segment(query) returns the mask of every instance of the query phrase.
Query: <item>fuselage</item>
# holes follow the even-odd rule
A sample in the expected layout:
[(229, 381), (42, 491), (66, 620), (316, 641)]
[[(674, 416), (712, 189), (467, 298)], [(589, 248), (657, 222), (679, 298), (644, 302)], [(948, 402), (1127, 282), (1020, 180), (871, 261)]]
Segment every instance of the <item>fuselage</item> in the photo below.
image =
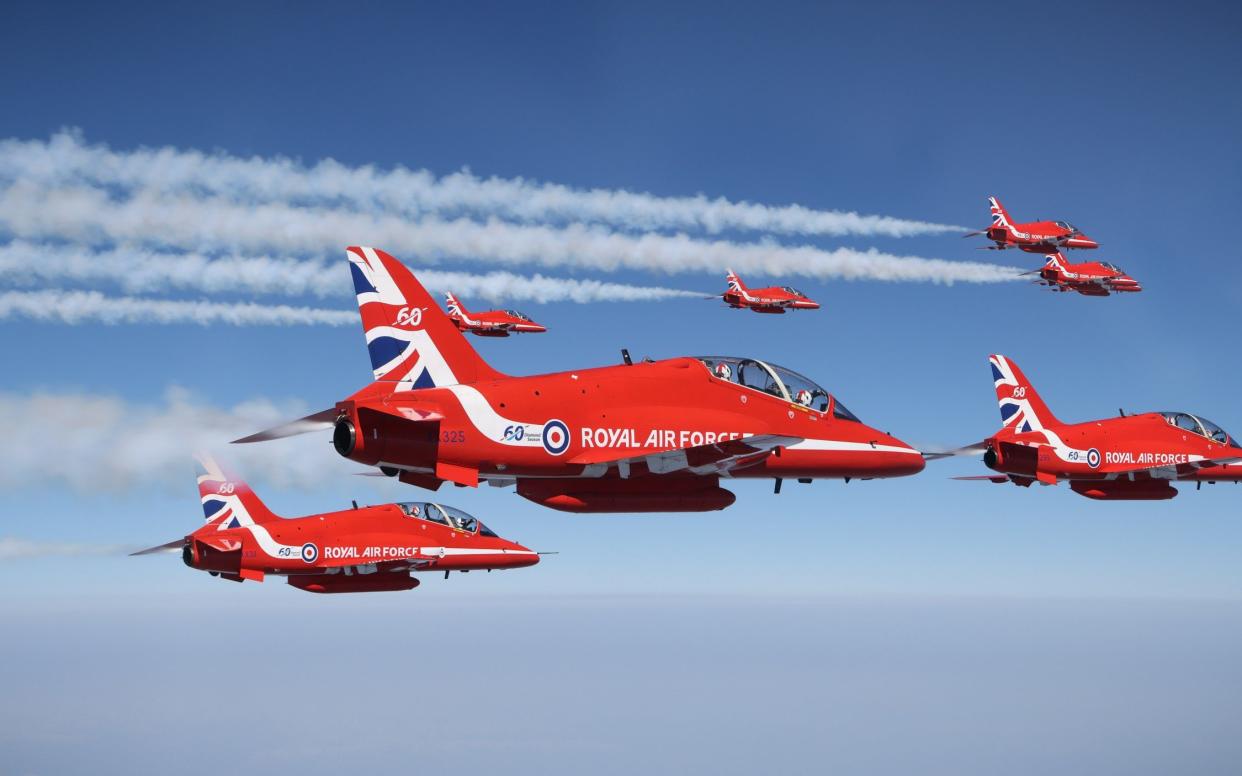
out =
[(1060, 266), (1046, 265), (1040, 271), (1040, 277), (1050, 285), (1064, 291), (1073, 290), (1085, 295), (1096, 296), (1107, 296), (1109, 292), (1134, 293), (1143, 290), (1140, 283), (1116, 267), (1102, 262), (1086, 262), (1075, 264), (1064, 263)]
[(782, 287), (771, 287), (767, 288), (737, 290), (731, 289), (722, 294), (722, 299), (732, 308), (748, 308), (759, 313), (781, 314), (787, 310), (812, 310), (821, 308), (818, 303), (800, 294), (790, 292)]
[(1242, 481), (1242, 464), (1236, 462), (1215, 464), (1205, 462), (1234, 457), (1242, 458), (1242, 450), (1230, 439), (1217, 441), (1173, 425), (1160, 412), (1134, 415), (1075, 424), (1062, 424), (1035, 431), (1016, 433), (1004, 431), (986, 441), (989, 450), (984, 462), (999, 472), (1044, 481), (1085, 481), (1141, 478), (1152, 479), (1200, 481)]
[(1055, 221), (1040, 221), (1017, 224), (995, 224), (986, 230), (987, 237), (995, 242), (998, 248), (1016, 247), (1027, 252), (1046, 254), (1054, 253), (1061, 249), (1097, 249), (1099, 243), (1074, 229)]
[[(426, 504), (389, 504), (231, 527), (210, 524), (187, 536), (182, 559), (193, 568), (248, 578), (268, 574), (292, 576), (319, 575), (349, 577), (410, 570), (427, 571), (517, 568), (538, 563), (539, 555), (517, 543), (498, 537), (477, 521), (453, 509)], [(374, 580), (396, 579), (390, 574)]]
[[(777, 435), (800, 438), (753, 465), (729, 473), (734, 477), (846, 478), (892, 477), (913, 474), (924, 468), (921, 454), (906, 444), (853, 418), (828, 395), (800, 402), (753, 361), (753, 387), (714, 375), (700, 359), (686, 357), (624, 366), (611, 366), (528, 377), (514, 377), (368, 397), (367, 389), (336, 406), (353, 429), (348, 445), (337, 444), (338, 451), (359, 462), (447, 479), (457, 470), (482, 478), (563, 477), (597, 478), (621, 474), (603, 462), (761, 435)], [(439, 418), (437, 422), (410, 422), (399, 417), (402, 408), (414, 408)]]

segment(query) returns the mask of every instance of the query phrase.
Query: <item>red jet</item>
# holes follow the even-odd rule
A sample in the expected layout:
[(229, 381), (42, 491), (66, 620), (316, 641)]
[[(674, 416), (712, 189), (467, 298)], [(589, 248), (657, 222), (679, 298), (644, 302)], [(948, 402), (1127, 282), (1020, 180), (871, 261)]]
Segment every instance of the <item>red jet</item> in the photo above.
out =
[(1003, 424), (1002, 430), (971, 449), (983, 452), (985, 464), (1000, 474), (957, 479), (984, 479), (999, 483), (1009, 481), (1028, 488), (1034, 482), (1051, 486), (1067, 480), (1072, 491), (1089, 498), (1103, 500), (1154, 500), (1174, 498), (1178, 492), (1170, 483), (1174, 481), (1210, 482), (1242, 480), (1242, 446), (1220, 427), (1203, 418), (1180, 412), (1153, 412), (1074, 424), (1063, 423), (1054, 417), (1017, 365), (1002, 355), (989, 357)]
[(446, 299), (449, 318), (460, 331), (487, 337), (506, 337), (513, 333), (542, 333), (547, 331), (546, 327), (536, 323), (526, 315), (516, 310), (497, 310), (475, 313), (469, 312), (453, 293), (446, 293)]
[(987, 229), (968, 233), (965, 237), (985, 235), (996, 244), (988, 249), (1004, 250), (1013, 246), (1027, 252), (1049, 254), (1064, 249), (1098, 249), (1098, 243), (1089, 238), (1074, 226), (1064, 221), (1040, 221), (1025, 223), (1014, 223), (1005, 209), (995, 197), (989, 197), (992, 223)]
[(730, 307), (739, 309), (746, 308), (758, 313), (775, 314), (782, 314), (787, 310), (810, 310), (819, 309), (820, 305), (795, 288), (786, 286), (751, 289), (746, 286), (737, 274), (729, 270), (727, 276), (728, 288), (721, 296)]
[(540, 555), (514, 542), (502, 539), (473, 517), (457, 509), (433, 503), (400, 503), (365, 507), (288, 519), (273, 514), (243, 481), (225, 473), (211, 458), (200, 459), (206, 474), (198, 477), (199, 493), (207, 524), (182, 539), (132, 554), (137, 555), (180, 549), (186, 565), (232, 581), (263, 581), (267, 574), (286, 576), (289, 584), (299, 589), (319, 593), (369, 592), (407, 590), (420, 584), (409, 572), (506, 569), (535, 565)]
[(407, 268), (383, 251), (351, 246), (348, 255), (376, 381), (327, 410), (239, 441), (252, 443), (331, 426), (336, 452), (413, 485), (435, 490), (445, 482), (476, 487), (483, 480), (494, 486), (516, 485), (518, 494), (541, 505), (573, 512), (707, 511), (726, 508), (736, 497), (720, 485), (721, 478), (774, 478), (778, 489), (782, 478), (894, 478), (923, 470), (923, 455), (898, 439), (864, 424), (823, 388), (795, 372), (754, 359), (727, 357), (677, 358), (626, 364), (525, 377), (504, 376), (482, 360)]
[(1109, 262), (1087, 262), (1076, 264), (1069, 264), (1060, 253), (1053, 253), (1048, 258), (1044, 267), (1036, 271), (1040, 278), (1037, 282), (1060, 292), (1075, 291), (1081, 294), (1091, 296), (1109, 296), (1110, 292), (1129, 293), (1142, 291), (1141, 285), (1119, 268)]

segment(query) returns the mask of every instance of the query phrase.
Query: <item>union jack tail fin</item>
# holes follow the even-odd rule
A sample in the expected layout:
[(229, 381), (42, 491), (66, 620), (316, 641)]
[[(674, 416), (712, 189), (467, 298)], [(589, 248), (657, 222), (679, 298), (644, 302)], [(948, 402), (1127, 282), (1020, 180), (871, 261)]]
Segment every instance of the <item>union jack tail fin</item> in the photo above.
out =
[(468, 316), (468, 311), (456, 296), (450, 292), (446, 292), (445, 297), (449, 316), (454, 318), (463, 319)]
[(1045, 266), (1064, 271), (1066, 268), (1064, 257), (1058, 252), (1054, 252), (1048, 256)]
[(991, 218), (993, 227), (1000, 227), (1008, 230), (1012, 230), (1012, 221), (1007, 211), (997, 198), (993, 196), (988, 198), (990, 204)]
[(726, 277), (729, 290), (740, 293), (744, 293), (747, 289), (747, 288), (741, 279), (733, 270), (729, 269)]
[(467, 383), (503, 376), (483, 360), (408, 268), (387, 253), (370, 247), (349, 247), (347, 252), (375, 380), (394, 384), (391, 390), (398, 391)]
[(281, 518), (270, 511), (245, 482), (226, 470), (211, 457), (200, 453), (198, 458), (202, 471), (198, 477), (198, 489), (207, 525), (219, 528), (228, 528), (272, 522)]
[(990, 355), (990, 363), (1003, 426), (1017, 433), (1043, 429), (1060, 424), (1018, 366), (1003, 355)]

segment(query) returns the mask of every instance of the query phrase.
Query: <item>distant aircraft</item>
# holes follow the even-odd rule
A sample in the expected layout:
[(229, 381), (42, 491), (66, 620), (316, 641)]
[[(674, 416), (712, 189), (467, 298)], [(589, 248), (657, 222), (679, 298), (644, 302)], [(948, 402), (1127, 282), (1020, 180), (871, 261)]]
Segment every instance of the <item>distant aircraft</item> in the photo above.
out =
[(1044, 267), (1029, 274), (1038, 274), (1040, 278), (1037, 282), (1060, 292), (1075, 291), (1081, 294), (1091, 296), (1109, 296), (1111, 291), (1129, 293), (1142, 291), (1141, 285), (1121, 269), (1108, 262), (1087, 262), (1075, 264), (1068, 263), (1060, 253), (1053, 253), (1048, 258)]
[(723, 300), (732, 308), (747, 308), (757, 313), (782, 314), (788, 309), (799, 310), (810, 310), (819, 309), (820, 305), (795, 288), (788, 286), (782, 286), (753, 289), (748, 288), (737, 274), (729, 270), (727, 276), (728, 288), (722, 295)]
[(924, 469), (923, 455), (898, 439), (861, 422), (835, 397), (801, 374), (755, 359), (712, 356), (633, 363), (626, 353), (625, 364), (514, 378), (496, 371), (479, 356), (408, 269), (387, 253), (364, 246), (347, 249), (375, 380), (334, 407), (238, 441), (255, 442), (331, 427), (337, 453), (407, 483), (434, 490), (446, 482), (464, 485), (516, 486), (519, 495), (544, 506), (574, 512), (679, 512), (719, 510), (732, 504), (736, 496), (720, 485), (722, 478), (770, 478), (779, 489), (781, 479), (863, 479), (911, 475)]
[(535, 565), (540, 554), (498, 536), (473, 517), (455, 508), (428, 502), (411, 502), (365, 507), (288, 519), (273, 515), (244, 481), (225, 473), (213, 459), (200, 458), (205, 473), (198, 478), (199, 492), (207, 524), (183, 538), (132, 554), (137, 555), (180, 549), (185, 565), (231, 581), (263, 581), (266, 575), (282, 575), (295, 588), (316, 593), (370, 592), (408, 590), (420, 584), (409, 572), (506, 569)]
[(983, 453), (983, 462), (999, 474), (955, 479), (1011, 482), (1028, 488), (1033, 482), (1051, 486), (1066, 480), (1073, 492), (1096, 500), (1156, 500), (1173, 498), (1178, 494), (1171, 481), (1195, 482), (1242, 481), (1242, 446), (1217, 425), (1201, 417), (1182, 412), (1151, 412), (1074, 424), (1062, 423), (1052, 414), (1015, 362), (1001, 355), (992, 355), (989, 360), (1004, 427), (983, 442), (953, 453)]
[(496, 310), (474, 313), (467, 310), (453, 293), (446, 293), (446, 299), (449, 317), (461, 332), (469, 332), (478, 336), (493, 337), (506, 337), (513, 333), (539, 333), (546, 332), (546, 327), (536, 323), (526, 315), (516, 310)]
[(992, 223), (987, 229), (968, 233), (965, 237), (985, 235), (996, 244), (989, 249), (1003, 250), (1012, 247), (1034, 253), (1053, 253), (1063, 249), (1098, 249), (1098, 243), (1089, 238), (1074, 226), (1064, 221), (1040, 221), (1024, 223), (1015, 223), (996, 197), (989, 197)]

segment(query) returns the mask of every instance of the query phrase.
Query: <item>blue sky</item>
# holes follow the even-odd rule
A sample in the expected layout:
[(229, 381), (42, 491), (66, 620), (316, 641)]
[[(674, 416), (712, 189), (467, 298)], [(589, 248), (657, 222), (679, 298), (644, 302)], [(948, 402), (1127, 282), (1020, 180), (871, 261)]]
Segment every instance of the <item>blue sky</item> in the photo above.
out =
[[(987, 223), (986, 195), (998, 194), (1016, 217), (1068, 218), (1103, 244), (1094, 256), (1124, 266), (1146, 289), (1134, 298), (1057, 297), (1025, 283), (940, 283), (784, 277), (824, 304), (815, 314), (754, 316), (696, 299), (585, 304), (513, 302), (550, 328), (549, 334), (475, 344), (498, 369), (523, 374), (616, 362), (620, 346), (639, 356), (726, 353), (762, 357), (817, 378), (867, 422), (927, 449), (969, 444), (999, 425), (985, 357), (998, 351), (1016, 359), (1062, 419), (1084, 420), (1126, 410), (1185, 409), (1242, 430), (1235, 337), (1242, 282), (1231, 233), (1242, 198), (1239, 10), (1231, 3), (1128, 7), (1046, 3), (1036, 12), (992, 4), (691, 5), (641, 4), (350, 5), (262, 4), (152, 11), (150, 6), (8, 2), (0, 12), (0, 139), (44, 140), (66, 126), (121, 153), (145, 146), (428, 170), (676, 196), (697, 195), (975, 227)], [(528, 596), (709, 594), (739, 601), (761, 596), (986, 597), (1236, 601), (1242, 594), (1241, 488), (1222, 484), (1163, 503), (1092, 503), (1061, 487), (1024, 490), (947, 479), (983, 471), (977, 460), (932, 463), (921, 476), (889, 482), (791, 484), (776, 498), (767, 482), (741, 482), (735, 507), (705, 516), (572, 516), (540, 509), (505, 490), (447, 491), (443, 500), (474, 513), (505, 536), (561, 554), (530, 570), (426, 582), (418, 591), (361, 603), (349, 627), (374, 632), (434, 601), (528, 602)], [(112, 398), (139, 412), (164, 405), (170, 388), (187, 390), (196, 404), (223, 408), (265, 399), (295, 412), (326, 407), (369, 378), (361, 333), (353, 326), (72, 325), (1, 319), (0, 390), (12, 409), (32, 394)], [(192, 470), (139, 482), (43, 473), (79, 460), (80, 435), (40, 438), (36, 466), (18, 449), (2, 486), (0, 537), (101, 546), (159, 544), (196, 527)], [(313, 607), (279, 584), (226, 586), (167, 559), (102, 556), (0, 560), (0, 610), (47, 621), (30, 632), (52, 639), (58, 619), (96, 604), (149, 634), (159, 627), (138, 608), (247, 607), (236, 636), (282, 606), (313, 619)], [(275, 510), (291, 515), (423, 493), (360, 477), (319, 438), (270, 444), (269, 466), (249, 479)], [(1036, 257), (984, 251), (953, 233), (903, 237), (725, 234), (721, 237), (1036, 268)], [(723, 286), (723, 273), (512, 266), (455, 257), (435, 269), (530, 273), (710, 292)], [(352, 309), (351, 299), (223, 293), (209, 299)], [(372, 242), (369, 234), (342, 233), (301, 257), (337, 261), (345, 290), (344, 245)], [(327, 467), (315, 487), (290, 486), (273, 473), (283, 461)], [(1222, 619), (1236, 642), (1237, 610), (1225, 606), (1185, 627), (1206, 639)], [(656, 652), (724, 637), (713, 630), (648, 644)], [(927, 614), (901, 610), (892, 631), (909, 634)], [(33, 285), (124, 293), (113, 284), (69, 283)], [(565, 633), (575, 620), (547, 615), (547, 634)], [(950, 670), (906, 646), (928, 671)], [(117, 650), (146, 649), (109, 631)], [(0, 244), (13, 237), (10, 221), (0, 223)], [(176, 289), (156, 298), (202, 297)], [(0, 293), (27, 281), (13, 274)]]

